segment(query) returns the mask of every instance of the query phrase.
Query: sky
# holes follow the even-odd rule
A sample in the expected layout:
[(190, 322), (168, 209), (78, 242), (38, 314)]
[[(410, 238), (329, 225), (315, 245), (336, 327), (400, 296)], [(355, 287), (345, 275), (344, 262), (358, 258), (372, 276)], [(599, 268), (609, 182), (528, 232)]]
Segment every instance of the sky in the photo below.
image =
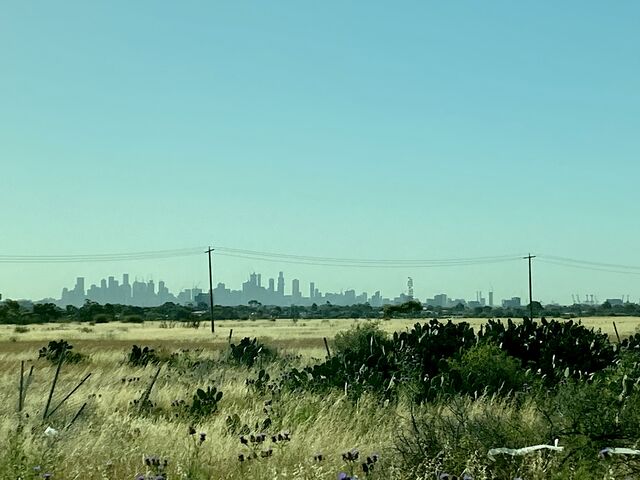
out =
[[(546, 264), (544, 254), (623, 265), (640, 265), (639, 237), (640, 111), (640, 4), (631, 0), (612, 3), (580, 0), (561, 2), (301, 1), (65, 2), (3, 1), (0, 10), (0, 255), (66, 255), (150, 251), (207, 245), (319, 257), (391, 259), (429, 259), (534, 254), (534, 298), (570, 303), (572, 293), (595, 293), (599, 298), (640, 297), (640, 276)], [(321, 291), (359, 290), (394, 295), (406, 290), (406, 277), (413, 277), (418, 298), (441, 292), (474, 299), (476, 291), (493, 289), (497, 299), (528, 295), (526, 261), (465, 267), (374, 269), (288, 265), (214, 255), (215, 279), (237, 289), (253, 269), (268, 277), (283, 269), (287, 278), (299, 277), (302, 287), (314, 280)], [(101, 277), (129, 272), (133, 278), (165, 280), (170, 290), (207, 285), (207, 267), (205, 255), (158, 261), (56, 264), (0, 264), (0, 291), (4, 298), (56, 297), (80, 275), (97, 284)]]

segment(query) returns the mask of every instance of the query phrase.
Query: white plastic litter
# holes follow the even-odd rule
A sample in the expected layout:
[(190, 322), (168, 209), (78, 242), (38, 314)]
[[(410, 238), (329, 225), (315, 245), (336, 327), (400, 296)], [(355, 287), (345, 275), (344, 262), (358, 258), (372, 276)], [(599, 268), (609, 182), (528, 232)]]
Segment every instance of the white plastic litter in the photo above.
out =
[(640, 450), (625, 448), (608, 447), (600, 450), (600, 456), (603, 457), (608, 454), (619, 455), (640, 455)]
[(554, 445), (550, 445), (544, 444), (515, 449), (503, 447), (501, 448), (494, 448), (489, 450), (488, 456), (491, 460), (495, 460), (495, 456), (501, 454), (509, 455), (514, 456), (519, 456), (528, 454), (540, 450), (544, 449), (554, 451), (563, 451), (564, 447), (558, 446), (558, 441), (556, 440)]
[(59, 431), (51, 427), (47, 427), (44, 432), (44, 435), (48, 437), (54, 437), (58, 435), (59, 433)]

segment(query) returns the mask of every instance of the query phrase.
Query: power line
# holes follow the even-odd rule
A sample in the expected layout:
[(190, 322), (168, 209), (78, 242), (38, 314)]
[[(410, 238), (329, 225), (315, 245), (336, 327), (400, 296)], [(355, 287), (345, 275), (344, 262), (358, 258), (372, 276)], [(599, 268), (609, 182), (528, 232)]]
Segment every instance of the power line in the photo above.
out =
[(497, 263), (512, 262), (521, 258), (519, 257), (513, 257), (507, 259), (477, 262), (467, 262), (428, 264), (413, 264), (409, 263), (403, 264), (392, 264), (388, 263), (378, 264), (367, 263), (363, 264), (359, 263), (341, 263), (319, 262), (292, 260), (277, 258), (251, 256), (247, 255), (239, 255), (227, 253), (217, 252), (217, 256), (222, 257), (240, 258), (247, 260), (255, 260), (274, 263), (300, 265), (307, 265), (325, 267), (364, 268), (427, 268), (450, 267), (482, 265)]
[[(428, 259), (366, 259), (308, 256), (256, 251), (221, 247), (215, 247), (217, 255), (235, 258), (291, 264), (319, 266), (336, 266), (356, 268), (422, 268), (475, 265), (513, 261), (518, 259), (521, 255), (507, 255), (464, 258)], [(0, 255), (0, 263), (28, 264), (61, 263), (83, 263), (152, 260), (199, 255), (206, 246), (180, 249), (124, 253), (59, 255)]]
[(426, 268), (473, 265), (507, 262), (518, 260), (522, 255), (509, 255), (466, 258), (432, 259), (365, 259), (307, 256), (245, 250), (222, 247), (216, 247), (217, 255), (245, 259), (281, 263), (305, 265), (362, 268)]
[(602, 268), (586, 265), (574, 263), (563, 262), (552, 260), (547, 260), (548, 257), (539, 257), (537, 262), (553, 265), (570, 268), (577, 269), (610, 273), (615, 273), (629, 275), (640, 275), (640, 271), (626, 270), (618, 270), (612, 269)]
[(585, 260), (580, 260), (564, 257), (549, 255), (544, 255), (543, 258), (555, 261), (569, 264), (584, 265), (592, 266), (597, 267), (617, 269), (628, 270), (636, 270), (640, 271), (640, 266), (634, 266), (617, 264), (598, 262), (589, 261)]
[[(522, 258), (524, 254), (432, 259), (402, 259), (329, 257), (270, 252), (215, 246), (217, 256), (275, 263), (328, 267), (389, 269), (457, 267), (496, 264), (516, 261)], [(0, 255), (0, 264), (53, 264), (115, 262), (157, 260), (200, 255), (207, 247), (198, 247), (162, 250), (112, 253), (58, 255)], [(636, 275), (640, 274), (640, 266), (635, 266), (591, 261), (551, 255), (538, 255), (537, 261), (552, 265), (594, 271)]]
[(199, 255), (202, 253), (202, 249), (207, 247), (197, 247), (195, 248), (188, 248), (168, 250), (150, 251), (123, 253), (95, 254), (57, 255), (0, 255), (0, 263), (26, 264), (33, 263), (39, 264), (52, 263), (82, 263), (105, 262), (148, 260), (154, 260)]
[(217, 246), (215, 250), (234, 254), (275, 258), (283, 258), (307, 261), (316, 261), (342, 263), (373, 263), (377, 264), (388, 263), (398, 264), (405, 263), (413, 264), (436, 263), (461, 262), (469, 261), (470, 262), (500, 260), (510, 260), (523, 254), (458, 258), (432, 259), (365, 259), (337, 257), (308, 256), (249, 250), (239, 249)]

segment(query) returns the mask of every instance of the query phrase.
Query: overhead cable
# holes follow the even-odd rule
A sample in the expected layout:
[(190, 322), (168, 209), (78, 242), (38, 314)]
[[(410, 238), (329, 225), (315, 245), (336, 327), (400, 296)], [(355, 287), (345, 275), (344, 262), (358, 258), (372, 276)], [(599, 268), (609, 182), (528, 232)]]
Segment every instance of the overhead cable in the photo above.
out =
[(53, 255), (0, 255), (0, 263), (26, 264), (33, 263), (39, 264), (52, 263), (84, 263), (125, 261), (152, 260), (198, 255), (203, 252), (205, 247), (198, 247), (196, 248), (188, 248), (168, 250), (148, 251), (125, 253), (93, 254)]

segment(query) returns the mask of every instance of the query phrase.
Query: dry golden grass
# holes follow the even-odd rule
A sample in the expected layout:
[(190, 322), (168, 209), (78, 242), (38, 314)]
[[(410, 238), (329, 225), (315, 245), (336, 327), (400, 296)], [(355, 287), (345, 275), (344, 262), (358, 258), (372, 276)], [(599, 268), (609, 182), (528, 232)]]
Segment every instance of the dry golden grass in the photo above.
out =
[[(160, 328), (160, 323), (128, 324), (114, 323), (93, 325), (67, 324), (29, 326), (26, 333), (16, 333), (13, 326), (0, 326), (0, 478), (28, 478), (36, 465), (54, 474), (53, 480), (91, 478), (118, 480), (131, 479), (138, 473), (144, 473), (143, 455), (156, 455), (169, 460), (168, 479), (335, 479), (337, 472), (346, 469), (340, 453), (356, 447), (366, 454), (379, 451), (386, 466), (383, 476), (371, 478), (400, 479), (392, 446), (396, 432), (408, 415), (409, 407), (402, 402), (385, 406), (374, 398), (365, 396), (354, 405), (339, 392), (324, 396), (307, 393), (303, 395), (285, 394), (274, 402), (274, 411), (270, 414), (276, 430), (290, 430), (293, 441), (275, 450), (272, 458), (242, 463), (237, 460), (238, 453), (247, 453), (235, 434), (228, 433), (225, 421), (228, 415), (238, 414), (244, 423), (252, 425), (265, 419), (264, 400), (271, 397), (249, 391), (244, 383), (248, 376), (255, 377), (255, 371), (230, 366), (220, 361), (231, 328), (235, 339), (256, 336), (283, 352), (302, 355), (301, 363), (324, 356), (323, 337), (331, 338), (355, 324), (353, 320), (280, 320), (272, 321), (218, 321), (216, 334), (212, 336), (206, 323), (200, 328)], [(197, 355), (213, 361), (210, 370), (192, 374), (164, 367), (151, 395), (155, 408), (150, 414), (139, 414), (132, 402), (140, 397), (154, 374), (156, 367), (138, 368), (127, 365), (124, 360), (134, 343), (151, 346), (168, 353), (186, 349), (200, 349)], [(83, 363), (64, 364), (54, 396), (53, 406), (88, 372), (93, 375), (51, 418), (43, 421), (42, 416), (55, 367), (43, 359), (37, 360), (37, 351), (49, 340), (65, 339), (74, 345), (74, 350), (89, 356)], [(189, 401), (198, 386), (214, 385), (224, 392), (219, 413), (194, 426), (207, 434), (207, 440), (198, 448), (187, 432), (190, 422), (182, 416), (176, 417), (172, 402), (181, 398)], [(29, 387), (23, 416), (16, 413), (20, 361), (24, 360), (28, 369), (34, 367), (33, 383)], [(585, 318), (583, 323), (613, 335), (612, 318)], [(621, 336), (636, 332), (639, 318), (615, 318)], [(416, 320), (380, 321), (381, 327), (390, 332), (410, 328)], [(68, 430), (63, 429), (86, 401), (87, 406), (75, 424)], [(48, 425), (62, 432), (55, 438), (44, 437), (44, 430)], [(485, 319), (464, 319), (477, 328)], [(319, 463), (312, 458), (315, 453), (322, 453), (327, 459)], [(20, 424), (23, 432), (16, 436)]]
[[(92, 325), (77, 323), (33, 325), (27, 327), (28, 333), (16, 333), (14, 325), (0, 325), (0, 346), (6, 347), (5, 342), (45, 342), (62, 338), (79, 342), (97, 342), (107, 345), (118, 345), (118, 342), (130, 343), (169, 342), (173, 344), (209, 347), (222, 347), (227, 344), (229, 333), (233, 328), (233, 340), (245, 337), (258, 337), (285, 346), (290, 343), (294, 349), (316, 348), (323, 349), (322, 337), (332, 339), (336, 333), (343, 331), (364, 320), (341, 319), (323, 320), (318, 319), (293, 321), (289, 319), (281, 319), (274, 322), (267, 320), (245, 321), (231, 320), (217, 321), (215, 334), (211, 333), (209, 323), (205, 320), (198, 329), (184, 327), (177, 325), (173, 328), (161, 328), (161, 322), (147, 322), (140, 324), (115, 322)], [(640, 326), (640, 317), (586, 317), (579, 320), (587, 327), (601, 330), (611, 336), (615, 335), (613, 321), (617, 326), (619, 334), (624, 337), (636, 332)], [(424, 322), (426, 319), (392, 319), (380, 321), (380, 327), (389, 333), (409, 329), (417, 322)], [(481, 318), (453, 319), (453, 322), (466, 321), (476, 330), (488, 320)]]
[[(344, 467), (340, 453), (358, 447), (365, 453), (390, 450), (393, 428), (403, 407), (381, 407), (375, 399), (364, 397), (355, 405), (338, 393), (327, 396), (283, 394), (274, 404), (274, 411), (270, 416), (278, 430), (289, 430), (292, 436), (291, 443), (275, 449), (273, 457), (240, 464), (237, 454), (249, 451), (240, 444), (238, 435), (227, 433), (226, 416), (237, 413), (244, 423), (252, 426), (265, 420), (264, 400), (271, 397), (248, 391), (244, 380), (256, 372), (217, 361), (221, 349), (227, 345), (228, 333), (221, 329), (214, 339), (206, 329), (162, 328), (152, 323), (143, 325), (102, 324), (92, 327), (92, 332), (83, 331), (81, 325), (32, 326), (27, 333), (14, 334), (13, 327), (2, 327), (0, 338), (0, 451), (8, 454), (4, 457), (24, 456), (26, 472), (37, 466), (54, 473), (54, 479), (96, 478), (128, 479), (146, 471), (142, 459), (145, 454), (169, 459), (168, 478), (219, 479), (273, 478), (332, 479)], [(133, 368), (123, 361), (135, 342), (161, 348), (167, 353), (186, 348), (203, 350), (196, 354), (213, 361), (211, 371), (192, 375), (164, 367), (151, 395), (155, 407), (150, 414), (139, 414), (133, 401), (140, 398), (155, 372), (155, 367)], [(233, 322), (234, 338), (252, 335), (259, 329), (273, 339), (270, 343), (287, 351), (322, 357), (324, 349), (320, 333), (328, 331), (320, 321), (315, 329), (289, 323), (285, 328), (274, 328), (274, 323)], [(57, 404), (87, 372), (93, 375), (52, 417), (43, 422), (42, 415), (56, 366), (43, 359), (37, 360), (37, 351), (51, 339), (62, 338), (73, 344), (74, 350), (88, 356), (85, 362), (63, 365), (52, 406)], [(194, 426), (207, 434), (207, 439), (199, 448), (187, 433), (190, 421), (182, 416), (176, 418), (171, 402), (181, 399), (189, 401), (196, 388), (214, 385), (224, 392), (219, 413)], [(16, 413), (20, 364), (22, 360), (34, 368), (33, 383), (29, 386), (23, 416)], [(0, 478), (8, 478), (19, 470), (0, 460)], [(63, 430), (85, 401), (88, 405), (70, 430)], [(43, 436), (47, 425), (60, 430), (60, 435), (54, 439)], [(328, 458), (320, 463), (313, 461), (315, 453), (322, 453)], [(11, 441), (20, 424), (24, 428), (19, 440)]]

